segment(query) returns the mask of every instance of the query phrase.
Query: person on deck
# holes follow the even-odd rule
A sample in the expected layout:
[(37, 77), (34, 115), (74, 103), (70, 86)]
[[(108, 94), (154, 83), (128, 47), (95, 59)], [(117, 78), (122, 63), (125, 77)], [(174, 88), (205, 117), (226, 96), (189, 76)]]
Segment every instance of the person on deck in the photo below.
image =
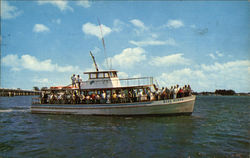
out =
[(73, 76), (71, 78), (72, 82), (72, 86), (73, 88), (76, 87), (76, 77), (74, 73)]
[(117, 94), (114, 92), (112, 97), (113, 103), (117, 103)]
[(178, 92), (179, 96), (179, 98), (184, 97), (184, 92), (182, 88), (180, 88)]
[(173, 93), (174, 91), (173, 95), (173, 99), (176, 99), (178, 91), (177, 87), (175, 85), (174, 88)]
[(106, 94), (104, 90), (103, 89), (101, 96), (101, 103), (106, 103), (107, 99), (106, 101), (107, 97), (106, 99)]
[(77, 75), (76, 80), (77, 85), (79, 89), (81, 88), (80, 85), (82, 79), (81, 79), (80, 75)]

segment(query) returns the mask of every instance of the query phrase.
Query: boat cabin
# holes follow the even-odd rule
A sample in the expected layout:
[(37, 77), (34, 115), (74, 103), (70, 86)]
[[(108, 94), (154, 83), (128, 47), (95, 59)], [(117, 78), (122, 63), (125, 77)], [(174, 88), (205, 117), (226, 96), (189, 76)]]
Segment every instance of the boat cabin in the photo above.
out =
[(85, 72), (83, 73), (89, 75), (89, 76), (88, 80), (81, 83), (81, 89), (100, 89), (114, 88), (121, 87), (120, 81), (117, 74), (118, 71), (114, 70), (111, 70), (107, 71), (101, 71), (89, 72)]

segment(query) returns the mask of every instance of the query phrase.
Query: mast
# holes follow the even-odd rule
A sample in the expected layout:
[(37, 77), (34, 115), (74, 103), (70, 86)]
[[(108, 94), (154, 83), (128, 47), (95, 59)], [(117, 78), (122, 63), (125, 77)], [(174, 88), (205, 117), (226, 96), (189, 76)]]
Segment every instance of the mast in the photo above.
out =
[(97, 73), (99, 70), (95, 60), (95, 57), (93, 55), (91, 51), (90, 50), (90, 54), (94, 63)]
[[(108, 69), (109, 65), (107, 56), (105, 43), (103, 34), (102, 29), (102, 28), (99, 18), (97, 18), (100, 29), (100, 31), (102, 39), (102, 43), (104, 51), (105, 59), (107, 65), (106, 65)], [(110, 69), (111, 69), (111, 68), (110, 67)]]

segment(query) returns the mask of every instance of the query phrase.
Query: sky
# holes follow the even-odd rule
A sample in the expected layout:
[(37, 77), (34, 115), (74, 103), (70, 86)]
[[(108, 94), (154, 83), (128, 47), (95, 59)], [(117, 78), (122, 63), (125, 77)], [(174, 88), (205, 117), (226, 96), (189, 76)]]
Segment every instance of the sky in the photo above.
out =
[[(62, 85), (69, 85), (72, 74), (80, 74), (83, 79), (87, 79), (83, 72), (96, 70), (89, 53), (91, 50), (94, 55), (100, 70), (105, 70), (116, 69), (120, 78), (143, 77), (153, 77), (160, 87), (169, 87), (177, 84), (181, 85), (190, 84), (194, 91), (214, 91), (218, 89), (232, 89), (238, 92), (250, 92), (250, 24), (249, 20), (250, 3), (246, 1), (214, 1), (210, 2), (200, 1), (76, 1), (57, 0), (49, 1), (1, 1), (1, 88), (11, 88), (32, 89), (35, 85), (39, 88)], [(101, 41), (103, 36), (105, 41), (105, 51)], [(100, 30), (98, 18), (102, 26)]]

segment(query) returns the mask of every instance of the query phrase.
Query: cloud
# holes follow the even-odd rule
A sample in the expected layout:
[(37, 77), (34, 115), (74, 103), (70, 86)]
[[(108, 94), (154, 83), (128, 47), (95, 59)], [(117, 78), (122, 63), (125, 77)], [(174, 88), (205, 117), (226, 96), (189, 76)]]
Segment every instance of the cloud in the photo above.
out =
[(33, 78), (32, 82), (36, 83), (41, 84), (49, 83), (49, 79), (47, 78)]
[(23, 12), (21, 10), (20, 12), (17, 8), (17, 7), (9, 5), (10, 4), (6, 1), (4, 1), (2, 0), (1, 3), (1, 19), (10, 19), (14, 18), (18, 16)]
[(99, 53), (101, 50), (100, 48), (96, 47), (92, 50), (91, 51), (94, 55)]
[(168, 45), (175, 46), (176, 44), (175, 40), (173, 39), (169, 39), (165, 41), (155, 40), (149, 39), (151, 40), (137, 41), (132, 41), (134, 40), (129, 41), (130, 43), (135, 45), (139, 47), (147, 46), (162, 45)]
[(69, 6), (67, 1), (65, 0), (49, 0), (51, 1), (43, 0), (38, 0), (38, 4), (41, 5), (46, 4), (50, 4), (57, 7), (58, 8), (62, 11), (66, 11), (67, 10), (74, 11), (72, 10), (74, 9)]
[(115, 19), (113, 23), (113, 27), (112, 30), (116, 32), (118, 32), (122, 31), (123, 27), (124, 25), (125, 27), (125, 23), (122, 21), (118, 19)]
[(80, 0), (75, 3), (79, 6), (81, 6), (85, 8), (89, 8), (91, 6), (89, 1), (87, 0)]
[(248, 60), (238, 60), (229, 62), (223, 64), (216, 62), (212, 65), (208, 65), (202, 64), (201, 67), (204, 71), (224, 71), (230, 69), (239, 69), (241, 67), (250, 67), (250, 61)]
[(137, 19), (130, 20), (130, 22), (135, 26), (144, 30), (148, 29), (144, 24), (143, 22)]
[(114, 66), (118, 66), (124, 68), (131, 68), (136, 64), (141, 62), (142, 61), (146, 60), (145, 50), (139, 47), (135, 47), (137, 48), (127, 48), (122, 51), (123, 52), (112, 57), (107, 59), (109, 62), (111, 59), (113, 67)]
[(208, 57), (209, 55), (212, 59), (216, 59), (215, 55), (212, 53), (208, 54)]
[(214, 91), (217, 89), (232, 89), (238, 92), (250, 92), (250, 60), (234, 60), (236, 61), (231, 61), (223, 63), (215, 63), (211, 65), (207, 65), (203, 64), (201, 65), (197, 65), (197, 67), (193, 69), (189, 68), (179, 69), (181, 70), (176, 70), (170, 73), (162, 73), (160, 76), (156, 77), (159, 82), (162, 86), (167, 86), (169, 87), (177, 84), (181, 85), (190, 84), (195, 91)]
[(157, 66), (165, 66), (180, 65), (189, 65), (191, 61), (192, 60), (187, 59), (183, 57), (183, 54), (177, 53), (179, 54), (174, 54), (166, 56), (161, 56), (163, 57), (158, 56), (156, 57), (152, 57), (151, 61), (149, 63), (150, 65)]
[(131, 22), (136, 28), (134, 30), (138, 35), (149, 29), (149, 28), (145, 26), (143, 22), (137, 19), (132, 19), (134, 20), (130, 20), (130, 24)]
[[(82, 29), (83, 33), (90, 35), (91, 35), (98, 37), (100, 39), (102, 38), (101, 33), (100, 26), (90, 23), (87, 23), (82, 25)], [(111, 28), (108, 27), (102, 24), (101, 25), (103, 36), (105, 36), (111, 33), (112, 32)]]
[(216, 59), (220, 57), (223, 57), (224, 55), (218, 51), (216, 51), (215, 54), (211, 53), (207, 55), (209, 56), (213, 59)]
[(76, 67), (70, 65), (66, 66), (60, 66), (57, 64), (53, 64), (50, 58), (43, 61), (39, 61), (36, 57), (28, 55), (28, 54), (23, 55), (19, 58), (16, 54), (10, 54), (2, 58), (2, 64), (5, 66), (11, 67), (11, 70), (14, 71), (18, 71), (24, 69), (34, 71), (42, 71), (55, 72), (53, 71), (60, 72), (74, 72), (79, 71), (79, 67), (78, 66), (74, 66)]
[(118, 77), (121, 78), (128, 78), (129, 77), (127, 73), (125, 72), (118, 72)]
[(180, 20), (168, 20), (167, 24), (164, 26), (170, 28), (175, 28), (173, 29), (179, 28), (184, 26), (183, 22)]
[(53, 19), (52, 22), (57, 24), (61, 24), (61, 19), (57, 18), (59, 19)]
[[(202, 71), (198, 70), (193, 70), (189, 68), (183, 68), (185, 69), (176, 70), (170, 73), (163, 73), (158, 77), (156, 77), (156, 78), (161, 86), (166, 86), (169, 88), (177, 84), (181, 85), (181, 86), (189, 84), (194, 85), (193, 83), (195, 83), (197, 86), (198, 88), (198, 85), (201, 86), (203, 82), (200, 82), (200, 80), (202, 80), (206, 79), (206, 77), (204, 73)], [(201, 88), (204, 88), (204, 84), (203, 87)]]
[(218, 57), (223, 57), (224, 55), (218, 51), (214, 52), (216, 53)]
[(33, 32), (38, 32), (36, 33), (43, 32), (49, 32), (50, 30), (48, 27), (42, 24), (35, 24), (33, 28)]

